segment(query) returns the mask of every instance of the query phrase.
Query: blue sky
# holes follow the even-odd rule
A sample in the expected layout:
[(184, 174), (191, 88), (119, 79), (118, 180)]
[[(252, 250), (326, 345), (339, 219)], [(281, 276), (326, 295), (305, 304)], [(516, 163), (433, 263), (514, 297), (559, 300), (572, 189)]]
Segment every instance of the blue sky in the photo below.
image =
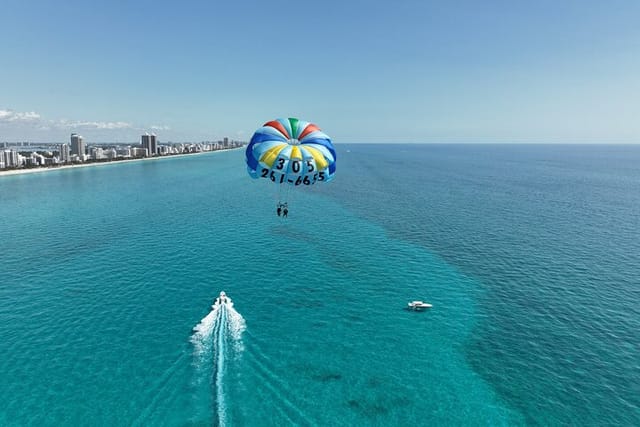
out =
[(66, 141), (71, 132), (81, 133), (88, 142), (134, 142), (143, 131), (154, 131), (161, 141), (201, 141), (228, 137), (247, 140), (258, 126), (275, 117), (296, 117), (316, 123), (338, 142), (640, 142), (640, 1), (393, 1), (170, 1), (52, 1), (2, 0), (0, 21), (0, 141)]

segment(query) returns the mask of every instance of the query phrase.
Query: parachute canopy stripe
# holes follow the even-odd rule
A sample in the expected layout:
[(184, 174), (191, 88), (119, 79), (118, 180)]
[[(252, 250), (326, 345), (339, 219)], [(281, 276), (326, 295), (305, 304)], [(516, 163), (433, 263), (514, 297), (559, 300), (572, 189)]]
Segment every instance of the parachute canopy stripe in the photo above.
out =
[(319, 138), (305, 138), (305, 139), (301, 144), (305, 145), (312, 144), (321, 145), (326, 147), (329, 151), (335, 155), (335, 151), (332, 144), (329, 139)]
[(250, 142), (253, 143), (257, 143), (270, 140), (277, 140), (286, 143), (287, 139), (279, 130), (269, 126), (264, 126), (257, 131), (253, 136)]
[(246, 162), (248, 167), (251, 168), (255, 169), (255, 165), (258, 163), (253, 155), (253, 147), (250, 143), (245, 151), (245, 156)]
[[(289, 131), (281, 121), (282, 120), (274, 120), (264, 124), (263, 128), (269, 128), (275, 129), (279, 131), (282, 136), (286, 139), (290, 139), (290, 133)], [(264, 130), (267, 131), (266, 129)]]
[(252, 156), (251, 157), (247, 157), (246, 161), (247, 165), (250, 174), (251, 176), (251, 171), (255, 172), (256, 168), (257, 168), (258, 164), (257, 160)]
[(312, 132), (319, 131), (318, 127), (315, 125), (309, 123), (302, 131), (298, 136), (298, 140), (303, 140), (306, 136), (312, 133)]
[(299, 141), (302, 143), (306, 143), (311, 142), (317, 140), (325, 140), (330, 142), (330, 138), (327, 135), (320, 131), (313, 131), (305, 136), (304, 138)]
[(289, 118), (288, 120), (290, 125), (291, 131), (290, 135), (294, 138), (298, 139), (298, 126), (300, 122), (298, 119), (294, 118)]
[(268, 141), (260, 144), (257, 144), (253, 147), (252, 154), (256, 159), (260, 159), (264, 153), (274, 147), (278, 146), (287, 148), (288, 144), (278, 141)]
[(287, 144), (284, 149), (280, 152), (279, 156), (287, 161), (291, 158), (291, 152), (293, 147), (291, 145)]
[(315, 149), (319, 151), (322, 155), (324, 157), (327, 159), (328, 163), (331, 163), (335, 161), (335, 153), (331, 152), (326, 146), (318, 144), (303, 144), (302, 147)]
[(293, 159), (302, 160), (301, 150), (300, 150), (299, 146), (292, 146), (291, 149), (290, 159)]
[(260, 162), (265, 164), (270, 169), (280, 153), (286, 146), (285, 144), (279, 144), (274, 146), (266, 151), (260, 158)]
[(314, 147), (308, 145), (306, 146), (301, 146), (301, 149), (309, 154), (310, 157), (312, 157), (315, 163), (318, 170), (322, 170), (327, 168), (329, 162), (325, 158), (321, 151), (320, 151)]
[(292, 138), (293, 136), (291, 124), (289, 119), (277, 119), (278, 122), (282, 124), (282, 126), (286, 129), (287, 133), (289, 136), (289, 138)]

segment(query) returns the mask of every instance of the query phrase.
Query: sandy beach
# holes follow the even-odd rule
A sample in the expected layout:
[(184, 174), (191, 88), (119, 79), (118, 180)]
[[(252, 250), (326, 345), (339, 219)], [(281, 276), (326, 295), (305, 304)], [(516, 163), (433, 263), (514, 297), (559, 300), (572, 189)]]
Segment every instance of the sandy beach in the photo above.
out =
[(93, 167), (123, 163), (143, 161), (155, 161), (180, 157), (199, 155), (210, 153), (216, 153), (233, 150), (242, 149), (245, 147), (239, 147), (222, 150), (206, 151), (194, 153), (177, 154), (164, 156), (140, 158), (135, 159), (121, 160), (102, 162), (75, 164), (50, 167), (45, 167), (29, 168), (6, 170), (0, 170), (0, 177), (4, 176), (17, 175), (36, 173), (40, 173), (59, 170), (89, 167)]

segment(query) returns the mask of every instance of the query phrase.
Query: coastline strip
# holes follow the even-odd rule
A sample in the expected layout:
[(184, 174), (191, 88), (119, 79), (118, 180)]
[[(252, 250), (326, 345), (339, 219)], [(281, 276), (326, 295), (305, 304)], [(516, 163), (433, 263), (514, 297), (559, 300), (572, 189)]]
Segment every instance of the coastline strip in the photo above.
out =
[(132, 159), (110, 161), (73, 164), (51, 167), (39, 167), (24, 169), (0, 170), (0, 177), (5, 176), (18, 175), (34, 173), (40, 173), (44, 172), (88, 167), (108, 165), (121, 164), (132, 162), (147, 161), (167, 159), (190, 156), (223, 152), (241, 149), (245, 147), (238, 147), (228, 149), (205, 151), (193, 153), (176, 154), (163, 156), (138, 158)]

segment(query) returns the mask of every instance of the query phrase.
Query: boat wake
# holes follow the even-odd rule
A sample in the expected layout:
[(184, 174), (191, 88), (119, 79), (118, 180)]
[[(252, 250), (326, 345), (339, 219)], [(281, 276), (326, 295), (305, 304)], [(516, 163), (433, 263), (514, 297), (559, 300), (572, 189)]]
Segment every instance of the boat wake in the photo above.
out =
[(244, 358), (248, 366), (252, 368), (252, 375), (260, 379), (258, 386), (253, 391), (262, 399), (271, 402), (270, 408), (282, 418), (283, 424), (301, 426), (311, 426), (316, 425), (302, 409), (300, 403), (305, 399), (297, 395), (290, 387), (279, 375), (278, 370), (268, 356), (263, 350), (258, 338), (247, 333), (249, 342), (247, 352)]
[(198, 377), (202, 380), (211, 372), (212, 387), (215, 394), (214, 402), (217, 425), (222, 426), (226, 425), (227, 411), (224, 377), (227, 369), (227, 363), (235, 358), (243, 351), (242, 334), (246, 327), (244, 319), (234, 308), (231, 299), (227, 297), (226, 293), (222, 292), (213, 305), (210, 313), (202, 319), (200, 323), (194, 327), (191, 341), (194, 347), (194, 362), (200, 374)]

